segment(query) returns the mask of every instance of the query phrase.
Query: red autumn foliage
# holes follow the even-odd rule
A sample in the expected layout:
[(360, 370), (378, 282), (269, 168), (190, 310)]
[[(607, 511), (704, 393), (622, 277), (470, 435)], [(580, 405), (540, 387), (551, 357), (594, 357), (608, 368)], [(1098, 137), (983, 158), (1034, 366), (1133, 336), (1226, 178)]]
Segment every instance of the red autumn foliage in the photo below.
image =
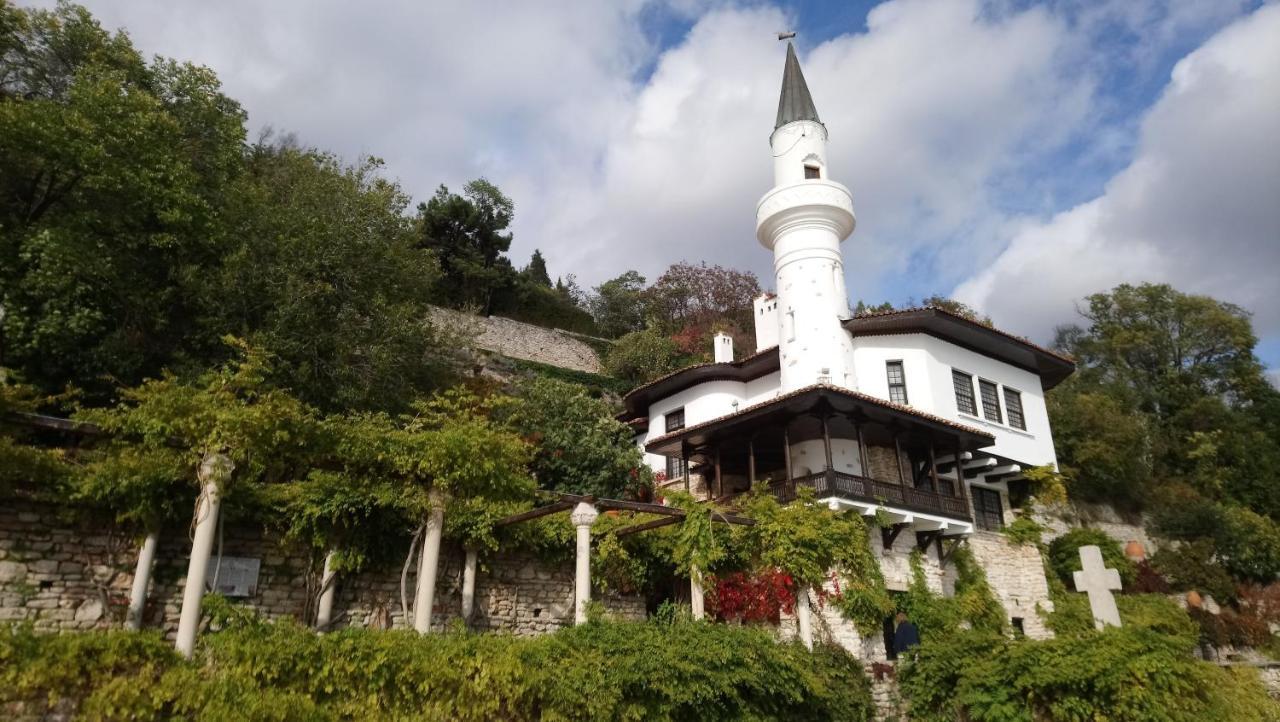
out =
[(778, 624), (783, 613), (793, 614), (796, 600), (794, 579), (781, 570), (775, 569), (757, 574), (735, 573), (715, 578), (707, 600), (709, 610), (721, 621), (736, 621), (744, 623), (763, 623)]

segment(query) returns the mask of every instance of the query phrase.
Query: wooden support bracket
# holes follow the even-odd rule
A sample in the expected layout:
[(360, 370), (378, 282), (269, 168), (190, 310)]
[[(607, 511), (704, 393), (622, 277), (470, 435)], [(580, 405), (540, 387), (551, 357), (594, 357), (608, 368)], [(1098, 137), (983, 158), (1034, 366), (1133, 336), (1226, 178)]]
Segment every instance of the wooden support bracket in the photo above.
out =
[(940, 566), (945, 570), (948, 564), (960, 546), (965, 543), (965, 537), (960, 537), (946, 538), (938, 537)]
[(918, 531), (916, 534), (916, 541), (917, 547), (921, 552), (925, 552), (930, 544), (932, 544), (935, 540), (940, 538), (942, 534), (941, 530), (932, 530), (930, 531)]
[(891, 549), (895, 540), (902, 531), (910, 525), (906, 523), (897, 523), (887, 527), (881, 527), (880, 530), (882, 537), (883, 548), (886, 552)]

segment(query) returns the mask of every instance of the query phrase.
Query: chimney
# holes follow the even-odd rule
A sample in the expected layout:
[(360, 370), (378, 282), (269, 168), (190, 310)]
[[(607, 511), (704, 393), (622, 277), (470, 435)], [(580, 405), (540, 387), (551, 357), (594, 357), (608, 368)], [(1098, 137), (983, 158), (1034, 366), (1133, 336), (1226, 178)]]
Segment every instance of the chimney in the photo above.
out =
[(717, 363), (729, 363), (734, 361), (734, 351), (733, 338), (729, 335), (722, 332), (716, 334), (713, 341), (713, 347), (714, 361)]

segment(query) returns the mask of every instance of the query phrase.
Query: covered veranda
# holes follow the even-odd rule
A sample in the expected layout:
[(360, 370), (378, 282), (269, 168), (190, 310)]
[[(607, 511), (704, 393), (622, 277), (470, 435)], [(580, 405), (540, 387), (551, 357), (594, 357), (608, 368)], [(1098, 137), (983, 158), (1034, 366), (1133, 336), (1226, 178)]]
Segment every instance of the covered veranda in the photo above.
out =
[(708, 422), (680, 429), (654, 439), (647, 443), (646, 452), (681, 459), (686, 488), (695, 474), (704, 481), (707, 496), (725, 503), (761, 482), (783, 502), (794, 499), (799, 488), (813, 488), (816, 498), (836, 508), (855, 508), (868, 515), (883, 514), (900, 530), (909, 526), (925, 538), (967, 534), (973, 531), (973, 520), (962, 471), (977, 450), (994, 444), (994, 437), (985, 432), (854, 391), (829, 385), (806, 387)]

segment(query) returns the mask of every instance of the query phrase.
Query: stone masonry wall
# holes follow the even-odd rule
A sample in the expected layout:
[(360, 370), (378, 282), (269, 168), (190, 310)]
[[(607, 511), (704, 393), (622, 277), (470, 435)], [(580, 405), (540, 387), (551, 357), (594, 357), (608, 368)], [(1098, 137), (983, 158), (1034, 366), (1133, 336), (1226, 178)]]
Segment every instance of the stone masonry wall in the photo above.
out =
[(501, 317), (485, 317), (433, 306), (430, 313), (430, 321), (468, 339), (477, 348), (505, 356), (573, 370), (597, 373), (602, 371), (601, 359), (591, 346), (565, 331), (537, 326)]
[[(53, 506), (5, 499), (0, 505), (0, 621), (30, 621), (36, 629), (45, 631), (118, 627), (123, 621), (136, 560), (136, 541), (114, 529), (70, 521), (65, 511)], [(483, 560), (477, 578), (473, 628), (533, 635), (573, 624), (573, 565), (551, 565), (517, 553)], [(223, 554), (261, 559), (257, 588), (249, 598), (237, 601), (271, 619), (291, 617), (305, 621), (313, 611), (319, 575), (319, 560), (258, 531), (227, 526), (223, 535)], [(403, 626), (400, 610), (400, 569), (394, 568), (338, 577), (333, 626)], [(176, 630), (190, 547), (186, 529), (170, 529), (162, 533), (143, 626), (163, 628), (171, 636)], [(446, 548), (442, 554), (433, 618), (436, 629), (460, 617), (462, 552)], [(601, 599), (609, 613), (624, 619), (642, 619), (645, 615), (644, 601), (634, 596)], [(415, 576), (411, 570), (408, 581), (410, 599)]]

